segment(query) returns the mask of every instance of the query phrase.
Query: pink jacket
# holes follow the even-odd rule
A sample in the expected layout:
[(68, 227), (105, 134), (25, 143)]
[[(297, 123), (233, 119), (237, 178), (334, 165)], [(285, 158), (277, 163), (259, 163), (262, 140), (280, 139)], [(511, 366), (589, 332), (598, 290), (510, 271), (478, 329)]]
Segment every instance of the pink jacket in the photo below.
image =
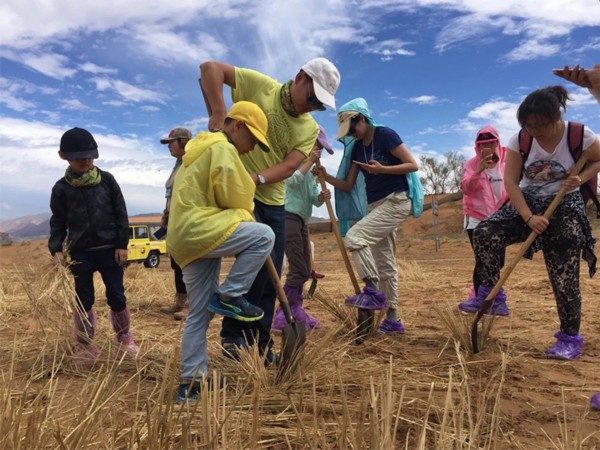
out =
[[(477, 169), (480, 159), (480, 152), (476, 144), (475, 146), (476, 156), (470, 159), (464, 164), (461, 182), (461, 188), (463, 195), (463, 210), (464, 214), (477, 219), (482, 220), (500, 208), (508, 198), (503, 182), (502, 184), (502, 195), (500, 200), (496, 202), (491, 184), (485, 171), (477, 175)], [(501, 174), (504, 176), (504, 172), (506, 153), (506, 148), (501, 146), (499, 136), (497, 131), (492, 125), (487, 125), (477, 132), (476, 137), (483, 133), (490, 133), (497, 138), (498, 142), (497, 153), (499, 160), (497, 164)]]

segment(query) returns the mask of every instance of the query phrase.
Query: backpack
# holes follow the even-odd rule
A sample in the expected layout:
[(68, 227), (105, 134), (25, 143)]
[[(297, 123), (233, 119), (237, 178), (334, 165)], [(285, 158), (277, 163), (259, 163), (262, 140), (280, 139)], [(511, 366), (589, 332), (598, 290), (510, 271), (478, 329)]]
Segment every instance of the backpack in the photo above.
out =
[[(568, 128), (567, 133), (569, 150), (575, 162), (581, 156), (583, 149), (584, 124), (575, 122), (568, 122)], [(596, 206), (597, 214), (597, 218), (600, 219), (600, 201), (597, 194), (598, 180), (598, 174), (581, 185), (580, 192), (585, 203), (591, 199)], [(519, 142), (519, 151), (522, 157), (524, 167), (533, 142), (533, 138), (525, 129), (521, 129), (518, 136)]]

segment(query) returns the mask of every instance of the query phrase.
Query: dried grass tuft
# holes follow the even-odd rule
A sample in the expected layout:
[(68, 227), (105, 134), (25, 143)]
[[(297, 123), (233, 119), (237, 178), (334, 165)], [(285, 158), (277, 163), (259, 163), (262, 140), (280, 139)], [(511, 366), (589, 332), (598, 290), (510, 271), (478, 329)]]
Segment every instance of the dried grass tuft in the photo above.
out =
[[(475, 316), (462, 314), (455, 304), (451, 304), (446, 300), (442, 306), (436, 303), (432, 306), (434, 310), (455, 341), (458, 342), (461, 348), (471, 353), (473, 352), (471, 334), (472, 324)], [(495, 320), (495, 316), (484, 316), (479, 320), (478, 343), (479, 350), (483, 349)]]

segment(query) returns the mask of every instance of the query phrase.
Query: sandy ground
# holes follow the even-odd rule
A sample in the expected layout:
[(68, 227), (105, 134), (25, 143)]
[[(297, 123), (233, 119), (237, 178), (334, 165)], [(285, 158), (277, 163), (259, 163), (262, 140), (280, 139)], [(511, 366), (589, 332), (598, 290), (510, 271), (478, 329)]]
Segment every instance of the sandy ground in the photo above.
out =
[[(553, 334), (559, 329), (556, 308), (541, 254), (537, 254), (533, 261), (521, 260), (505, 285), (511, 315), (496, 321), (484, 350), (475, 356), (465, 351), (466, 362), (471, 367), (480, 367), (479, 377), (491, 375), (504, 359), (507, 367), (499, 402), (507, 448), (571, 448), (568, 443), (574, 435), (589, 436), (581, 448), (600, 448), (600, 411), (589, 411), (589, 397), (600, 389), (600, 284), (597, 277), (591, 280), (587, 275), (587, 266), (582, 265), (581, 285), (584, 301), (581, 333), (586, 337), (582, 357), (568, 362), (545, 359), (545, 352), (554, 342)], [(398, 255), (402, 271), (399, 289), (401, 318), (407, 329), (406, 334), (399, 336), (376, 335), (363, 345), (352, 349), (356, 356), (378, 353), (383, 369), (389, 356), (393, 356), (396, 364), (406, 364), (426, 372), (443, 366), (445, 371), (455, 363), (456, 357), (451, 341), (451, 334), (441, 320), (434, 307), (450, 307), (465, 298), (470, 284), (473, 258), (466, 235), (461, 233), (461, 216), (459, 203), (441, 209), (440, 226), (440, 250), (436, 253), (431, 214), (427, 212), (420, 220), (410, 219), (400, 228), (398, 236)], [(353, 293), (351, 284), (334, 237), (328, 233), (312, 234), (316, 247), (316, 268), (327, 276), (319, 282), (319, 289), (329, 297), (340, 300)], [(0, 249), (0, 267), (7, 269), (38, 264), (48, 258), (44, 242), (34, 241), (10, 245)], [(315, 301), (307, 301), (307, 311), (321, 320), (322, 327), (308, 338), (316, 339), (325, 332), (334, 318)], [(161, 301), (157, 300), (154, 308), (144, 315), (138, 311), (134, 324), (148, 319), (162, 327), (175, 329), (180, 325), (157, 312)], [(168, 259), (164, 259), (157, 271), (169, 284), (170, 273)], [(1, 330), (4, 336), (10, 336), (19, 324)], [(218, 335), (218, 325), (214, 320), (211, 326), (213, 339)], [(419, 395), (426, 396), (429, 388), (425, 382)], [(594, 223), (596, 237), (600, 238), (600, 224)], [(509, 248), (507, 260), (511, 258), (517, 248)], [(138, 333), (138, 341), (145, 338)], [(413, 377), (420, 377), (418, 369)], [(130, 298), (132, 305), (137, 300)]]

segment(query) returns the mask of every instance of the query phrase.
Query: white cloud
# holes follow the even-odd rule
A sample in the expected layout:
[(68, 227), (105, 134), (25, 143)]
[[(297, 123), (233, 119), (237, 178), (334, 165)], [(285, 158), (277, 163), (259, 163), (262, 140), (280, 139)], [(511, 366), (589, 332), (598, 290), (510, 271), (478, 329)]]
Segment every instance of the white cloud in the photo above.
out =
[(35, 103), (24, 99), (18, 96), (14, 93), (7, 89), (0, 83), (0, 104), (14, 111), (21, 112), (33, 109), (35, 107)]
[(139, 88), (121, 80), (105, 78), (94, 78), (90, 80), (96, 84), (96, 89), (100, 91), (110, 91), (116, 94), (125, 101), (138, 103), (139, 102), (150, 102), (165, 103), (167, 96), (162, 93), (146, 89)]
[(61, 108), (63, 109), (77, 111), (84, 111), (92, 109), (90, 108), (77, 99), (64, 99), (66, 100), (61, 100), (62, 105)]
[(68, 58), (63, 55), (48, 52), (48, 53), (41, 54), (27, 53), (19, 55), (20, 61), (25, 65), (49, 77), (61, 80), (72, 77), (76, 72), (76, 70), (68, 67), (69, 62)]
[(439, 103), (441, 100), (435, 96), (429, 95), (421, 95), (423, 96), (412, 97), (407, 100), (410, 104), (411, 103), (422, 105), (429, 105), (437, 103)]
[(168, 30), (162, 25), (150, 26), (146, 25), (139, 27), (139, 32), (135, 34), (135, 38), (148, 55), (160, 61), (164, 64), (171, 64), (182, 63), (189, 64), (190, 61), (198, 62), (210, 59), (220, 59), (226, 56), (228, 52), (227, 46), (214, 35), (209, 33), (195, 30), (188, 32), (181, 30)]
[(97, 65), (93, 63), (88, 62), (79, 65), (79, 68), (81, 71), (96, 74), (116, 74), (118, 71), (115, 69), (102, 67)]
[(399, 39), (389, 39), (375, 42), (367, 42), (364, 47), (366, 53), (372, 53), (380, 56), (382, 60), (387, 61), (392, 59), (396, 56), (413, 56), (417, 53), (413, 51), (405, 49), (405, 47), (413, 43), (405, 42)]
[(557, 54), (560, 50), (560, 45), (532, 40), (523, 41), (520, 45), (509, 52), (506, 56), (507, 60), (512, 61), (521, 61), (526, 60), (541, 59)]

